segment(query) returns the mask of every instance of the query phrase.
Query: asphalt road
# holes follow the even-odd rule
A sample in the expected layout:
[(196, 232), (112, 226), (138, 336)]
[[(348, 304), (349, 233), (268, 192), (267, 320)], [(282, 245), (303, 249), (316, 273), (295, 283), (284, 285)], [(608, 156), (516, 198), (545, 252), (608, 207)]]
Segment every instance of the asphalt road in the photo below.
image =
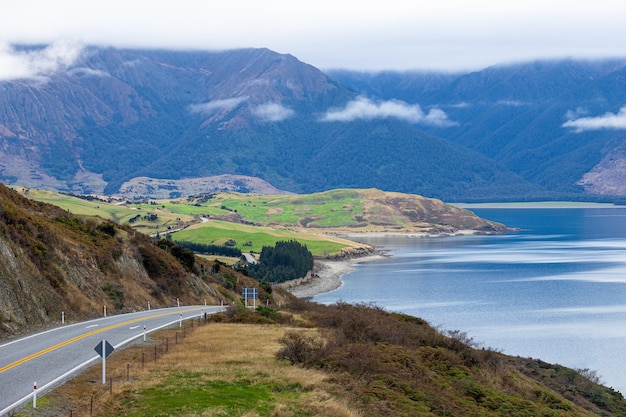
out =
[(61, 384), (87, 367), (99, 363), (101, 359), (93, 348), (104, 339), (116, 349), (132, 341), (143, 337), (145, 325), (147, 333), (205, 314), (212, 314), (222, 310), (221, 306), (189, 306), (154, 310), (104, 317), (99, 319), (63, 326), (6, 343), (0, 345), (0, 416), (8, 415), (10, 411), (32, 400), (35, 381), (37, 385), (37, 397), (52, 388)]

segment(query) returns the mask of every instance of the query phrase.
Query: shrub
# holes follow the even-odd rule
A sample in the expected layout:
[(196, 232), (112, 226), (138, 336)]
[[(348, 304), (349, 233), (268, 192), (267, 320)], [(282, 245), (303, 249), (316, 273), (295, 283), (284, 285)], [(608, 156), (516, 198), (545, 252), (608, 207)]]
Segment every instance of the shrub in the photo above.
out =
[(257, 308), (257, 312), (261, 315), (270, 319), (274, 321), (279, 321), (280, 317), (280, 314), (276, 309), (264, 306), (258, 306)]
[(279, 341), (283, 346), (277, 353), (277, 357), (280, 359), (287, 359), (293, 364), (304, 364), (315, 359), (321, 355), (325, 349), (326, 345), (326, 341), (303, 332), (291, 331), (285, 333), (285, 334)]
[(116, 233), (115, 225), (111, 222), (106, 222), (99, 224), (97, 227), (98, 230), (112, 237), (114, 237)]
[(103, 286), (103, 290), (107, 296), (114, 304), (117, 309), (120, 309), (124, 307), (124, 294), (123, 287), (117, 283), (108, 282)]

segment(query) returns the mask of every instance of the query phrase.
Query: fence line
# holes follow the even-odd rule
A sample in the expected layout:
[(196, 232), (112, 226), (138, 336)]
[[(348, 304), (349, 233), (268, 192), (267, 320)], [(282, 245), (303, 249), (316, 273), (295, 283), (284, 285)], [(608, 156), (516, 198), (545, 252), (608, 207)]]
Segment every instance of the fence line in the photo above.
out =
[[(74, 404), (67, 415), (71, 417), (84, 416), (92, 416), (102, 408), (106, 406), (106, 399), (112, 397), (114, 387), (131, 385), (135, 380), (133, 377), (133, 370), (139, 370), (134, 373), (140, 375), (143, 371), (150, 366), (156, 367), (160, 358), (170, 351), (169, 337), (165, 336), (164, 340), (155, 339), (158, 333), (151, 338), (154, 347), (145, 346), (123, 363), (113, 360), (108, 361), (107, 377), (108, 383), (94, 387), (90, 392), (88, 401), (85, 399), (84, 403), (88, 404), (88, 409), (82, 410), (76, 410)], [(189, 319), (184, 322), (190, 326), (184, 325), (176, 330), (174, 338), (174, 346), (181, 344), (188, 334), (189, 336), (193, 330), (209, 322), (206, 314), (198, 319)], [(132, 345), (126, 349), (133, 349)], [(170, 332), (174, 327), (169, 328)]]

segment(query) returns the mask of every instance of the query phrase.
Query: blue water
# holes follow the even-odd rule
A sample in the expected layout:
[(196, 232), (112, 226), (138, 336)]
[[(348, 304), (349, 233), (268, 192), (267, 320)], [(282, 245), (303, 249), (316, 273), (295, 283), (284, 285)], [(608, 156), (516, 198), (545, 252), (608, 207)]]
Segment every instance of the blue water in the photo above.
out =
[(480, 216), (521, 230), (500, 236), (472, 236), (444, 238), (368, 237), (359, 240), (389, 250), (391, 258), (357, 265), (355, 271), (344, 276), (342, 288), (314, 297), (314, 302), (333, 303), (340, 300), (351, 303), (371, 302), (390, 311), (403, 312), (426, 319), (429, 323), (445, 330), (462, 330), (484, 346), (497, 349), (507, 354), (536, 358), (574, 368), (595, 370), (606, 385), (626, 394), (626, 212), (626, 208), (508, 209), (473, 209)]

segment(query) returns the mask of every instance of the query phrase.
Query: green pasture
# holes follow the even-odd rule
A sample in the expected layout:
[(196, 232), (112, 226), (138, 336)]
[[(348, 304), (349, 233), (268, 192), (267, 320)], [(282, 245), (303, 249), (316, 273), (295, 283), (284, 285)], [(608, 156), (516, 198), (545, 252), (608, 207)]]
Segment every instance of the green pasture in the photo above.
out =
[(242, 215), (246, 220), (260, 224), (269, 224), (274, 223), (290, 225), (296, 225), (307, 224), (308, 226), (331, 227), (353, 226), (359, 223), (353, 218), (363, 214), (363, 209), (360, 198), (355, 192), (354, 196), (335, 194), (336, 198), (331, 195), (323, 195), (288, 197), (283, 197), (268, 199), (247, 200), (243, 199), (223, 199), (223, 206)]
[[(181, 226), (184, 222), (192, 220), (192, 217), (181, 213), (175, 213), (170, 210), (165, 209), (162, 205), (150, 205), (148, 204), (140, 206), (132, 205), (118, 205), (96, 200), (89, 200), (63, 194), (48, 191), (38, 190), (29, 190), (28, 197), (34, 200), (43, 202), (55, 205), (64, 209), (75, 215), (88, 216), (98, 216), (104, 219), (110, 220), (120, 224), (130, 224), (129, 221), (139, 215), (139, 219), (132, 223), (132, 227), (144, 233), (149, 234)], [(144, 220), (142, 216), (157, 214), (157, 221)]]
[[(337, 239), (327, 240), (323, 237), (298, 233), (286, 230), (277, 230), (266, 228), (256, 227), (220, 221), (211, 221), (171, 234), (173, 241), (190, 241), (196, 243), (207, 244), (232, 238), (236, 243), (236, 247), (245, 252), (260, 252), (264, 246), (273, 246), (279, 241), (295, 240), (306, 246), (314, 256), (325, 256), (337, 253), (343, 248), (353, 246), (350, 242)], [(249, 246), (243, 245), (250, 242)]]
[(29, 190), (28, 197), (34, 200), (55, 205), (77, 215), (94, 216), (98, 216), (110, 220), (118, 222), (129, 214), (128, 209), (122, 206), (116, 206), (96, 200), (91, 201), (71, 196), (43, 190)]
[[(339, 253), (342, 248), (355, 246), (354, 242), (330, 237), (271, 228), (276, 225), (303, 225), (325, 227), (339, 227), (357, 224), (352, 217), (363, 213), (361, 198), (356, 191), (346, 190), (338, 190), (308, 195), (286, 196), (268, 196), (233, 194), (221, 194), (201, 204), (179, 200), (152, 201), (147, 203), (113, 204), (98, 200), (89, 200), (48, 191), (29, 190), (28, 198), (56, 205), (76, 215), (96, 216), (122, 224), (128, 224), (144, 234), (152, 235), (174, 229), (192, 221), (195, 215), (205, 215), (209, 217), (209, 222), (195, 225), (171, 234), (173, 240), (188, 241), (205, 244), (220, 244), (227, 239), (234, 239), (238, 248), (245, 252), (260, 252), (264, 246), (274, 246), (277, 241), (295, 240), (305, 245), (316, 256), (322, 257)], [(224, 215), (235, 211), (242, 216), (245, 221), (270, 227), (257, 227), (224, 221), (212, 220), (212, 216)], [(156, 220), (147, 220), (143, 217), (156, 214)], [(133, 218), (137, 219), (130, 223)]]
[[(353, 217), (363, 215), (362, 198), (356, 190), (334, 190), (310, 195), (268, 196), (262, 195), (220, 194), (213, 198), (200, 204), (189, 202), (158, 201), (156, 205), (173, 213), (185, 215), (222, 215), (235, 212), (242, 216), (245, 221), (263, 225), (270, 225), (275, 224), (300, 226), (304, 225), (322, 227), (337, 227), (354, 226), (359, 223)], [(154, 208), (154, 204), (132, 205), (144, 209)]]
[(154, 210), (155, 208), (175, 214), (190, 216), (201, 215), (212, 215), (223, 214), (224, 210), (217, 208), (212, 204), (197, 205), (190, 203), (184, 203), (176, 201), (164, 200), (159, 200), (154, 203), (132, 203), (130, 207), (143, 210)]

